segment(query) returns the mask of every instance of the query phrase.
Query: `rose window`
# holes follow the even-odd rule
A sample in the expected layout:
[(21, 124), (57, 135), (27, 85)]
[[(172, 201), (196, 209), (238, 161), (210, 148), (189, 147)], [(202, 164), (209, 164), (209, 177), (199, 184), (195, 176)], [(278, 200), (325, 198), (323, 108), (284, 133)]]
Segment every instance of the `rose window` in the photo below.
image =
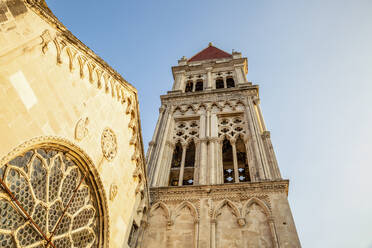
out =
[(0, 247), (7, 247), (11, 248), (22, 247), (36, 248), (47, 247), (99, 247), (100, 217), (95, 191), (88, 180), (89, 174), (77, 165), (77, 160), (70, 155), (63, 151), (48, 148), (30, 150), (8, 162), (0, 167)]

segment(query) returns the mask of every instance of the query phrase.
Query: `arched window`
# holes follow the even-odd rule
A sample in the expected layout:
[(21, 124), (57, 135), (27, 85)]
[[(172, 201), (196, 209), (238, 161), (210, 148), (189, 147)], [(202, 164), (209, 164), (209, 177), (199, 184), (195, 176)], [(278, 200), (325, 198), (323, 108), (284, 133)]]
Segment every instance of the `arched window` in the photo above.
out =
[(195, 91), (203, 91), (203, 81), (198, 81), (196, 82)]
[(230, 141), (225, 138), (223, 141), (222, 150), (223, 165), (224, 179), (224, 183), (234, 183), (235, 181), (234, 173), (233, 154), (232, 145), (231, 147)]
[(194, 141), (191, 141), (187, 147), (186, 151), (184, 168), (183, 177), (183, 185), (193, 185), (194, 180), (194, 176), (195, 156), (195, 145)]
[(216, 78), (216, 89), (224, 88), (224, 82), (222, 78), (218, 78), (217, 80)]
[[(100, 194), (103, 190), (95, 177), (96, 172), (90, 171), (95, 167), (86, 155), (80, 150), (72, 145), (46, 138), (41, 138), (44, 140), (29, 141), (30, 148), (17, 153), (16, 157), (11, 157), (0, 165), (0, 192), (1, 226), (0, 231), (1, 247), (41, 247), (49, 242), (49, 246), (60, 247), (105, 247), (103, 238), (105, 236), (103, 231), (107, 231), (103, 198)], [(53, 232), (57, 235), (48, 235)], [(28, 216), (27, 220), (24, 216)]]
[(227, 88), (230, 88), (235, 87), (235, 83), (233, 78), (232, 77), (228, 77), (226, 80)]
[(250, 176), (249, 169), (247, 161), (247, 157), (246, 150), (244, 142), (240, 136), (236, 142), (236, 147), (238, 167), (239, 178), (239, 182), (249, 182), (250, 180)]
[(180, 142), (178, 142), (175, 147), (173, 153), (170, 175), (169, 180), (169, 185), (172, 186), (178, 186), (180, 170), (181, 169), (182, 157), (182, 146)]
[(185, 92), (192, 92), (193, 88), (193, 82), (191, 81), (189, 81), (186, 83)]

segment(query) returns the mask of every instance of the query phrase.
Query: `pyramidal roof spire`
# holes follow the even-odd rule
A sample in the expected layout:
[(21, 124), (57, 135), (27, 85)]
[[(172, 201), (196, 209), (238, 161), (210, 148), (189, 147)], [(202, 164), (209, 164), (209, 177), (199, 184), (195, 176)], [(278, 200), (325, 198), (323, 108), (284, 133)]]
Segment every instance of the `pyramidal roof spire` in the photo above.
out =
[(189, 59), (188, 62), (199, 61), (213, 59), (225, 58), (229, 58), (233, 56), (232, 55), (220, 49), (213, 46), (212, 42), (209, 42), (208, 47), (204, 49)]

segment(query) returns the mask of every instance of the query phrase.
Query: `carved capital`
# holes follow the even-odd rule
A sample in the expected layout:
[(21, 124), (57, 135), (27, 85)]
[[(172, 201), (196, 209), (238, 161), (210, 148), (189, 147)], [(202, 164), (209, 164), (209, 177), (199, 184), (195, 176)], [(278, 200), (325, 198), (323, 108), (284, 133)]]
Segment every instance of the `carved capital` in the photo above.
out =
[(168, 140), (166, 141), (166, 145), (172, 149), (176, 148), (175, 147), (175, 144), (172, 142)]
[(238, 225), (241, 227), (245, 226), (246, 222), (245, 218), (238, 218), (237, 221)]
[(211, 142), (215, 142), (218, 143), (220, 140), (218, 137), (212, 137), (208, 140)]
[(159, 109), (159, 114), (162, 114), (166, 109), (166, 108), (163, 104)]
[(265, 131), (261, 134), (262, 136), (262, 138), (270, 138), (270, 132), (269, 131)]
[(252, 100), (255, 105), (259, 105), (260, 103), (260, 98), (256, 96), (255, 95), (252, 99)]

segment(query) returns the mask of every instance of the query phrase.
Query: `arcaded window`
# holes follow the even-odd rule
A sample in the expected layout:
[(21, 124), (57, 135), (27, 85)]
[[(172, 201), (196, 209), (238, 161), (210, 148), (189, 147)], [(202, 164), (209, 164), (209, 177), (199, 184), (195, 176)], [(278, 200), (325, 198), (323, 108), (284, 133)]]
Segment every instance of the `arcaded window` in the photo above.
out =
[(195, 156), (195, 145), (194, 141), (191, 141), (188, 145), (186, 151), (185, 162), (184, 166), (183, 179), (183, 185), (192, 185), (194, 181), (194, 176)]
[(227, 88), (230, 88), (235, 87), (235, 83), (233, 78), (232, 77), (228, 77), (226, 80)]
[(169, 181), (169, 185), (172, 186), (178, 186), (182, 159), (182, 146), (180, 142), (178, 142), (175, 146), (173, 153), (172, 161), (171, 166), (170, 176)]
[(250, 177), (248, 164), (247, 160), (246, 149), (244, 142), (241, 137), (239, 137), (236, 142), (236, 147), (238, 167), (239, 182), (248, 182), (250, 181)]
[(224, 82), (222, 78), (218, 78), (216, 81), (216, 89), (224, 88)]
[(189, 81), (186, 83), (185, 92), (192, 92), (193, 90), (193, 82), (191, 81)]
[(203, 91), (203, 81), (198, 81), (196, 82), (195, 91)]
[(223, 141), (222, 148), (223, 167), (224, 177), (224, 183), (232, 183), (235, 181), (234, 170), (233, 156), (233, 152), (231, 144), (229, 140), (225, 138)]
[(99, 200), (99, 190), (94, 182), (93, 174), (88, 171), (91, 164), (85, 164), (84, 158), (76, 155), (75, 151), (71, 151), (62, 145), (43, 144), (35, 148), (27, 150), (4, 164), (0, 164), (0, 181), (1, 185), (0, 192), (0, 247), (103, 247), (103, 216), (101, 204)]

